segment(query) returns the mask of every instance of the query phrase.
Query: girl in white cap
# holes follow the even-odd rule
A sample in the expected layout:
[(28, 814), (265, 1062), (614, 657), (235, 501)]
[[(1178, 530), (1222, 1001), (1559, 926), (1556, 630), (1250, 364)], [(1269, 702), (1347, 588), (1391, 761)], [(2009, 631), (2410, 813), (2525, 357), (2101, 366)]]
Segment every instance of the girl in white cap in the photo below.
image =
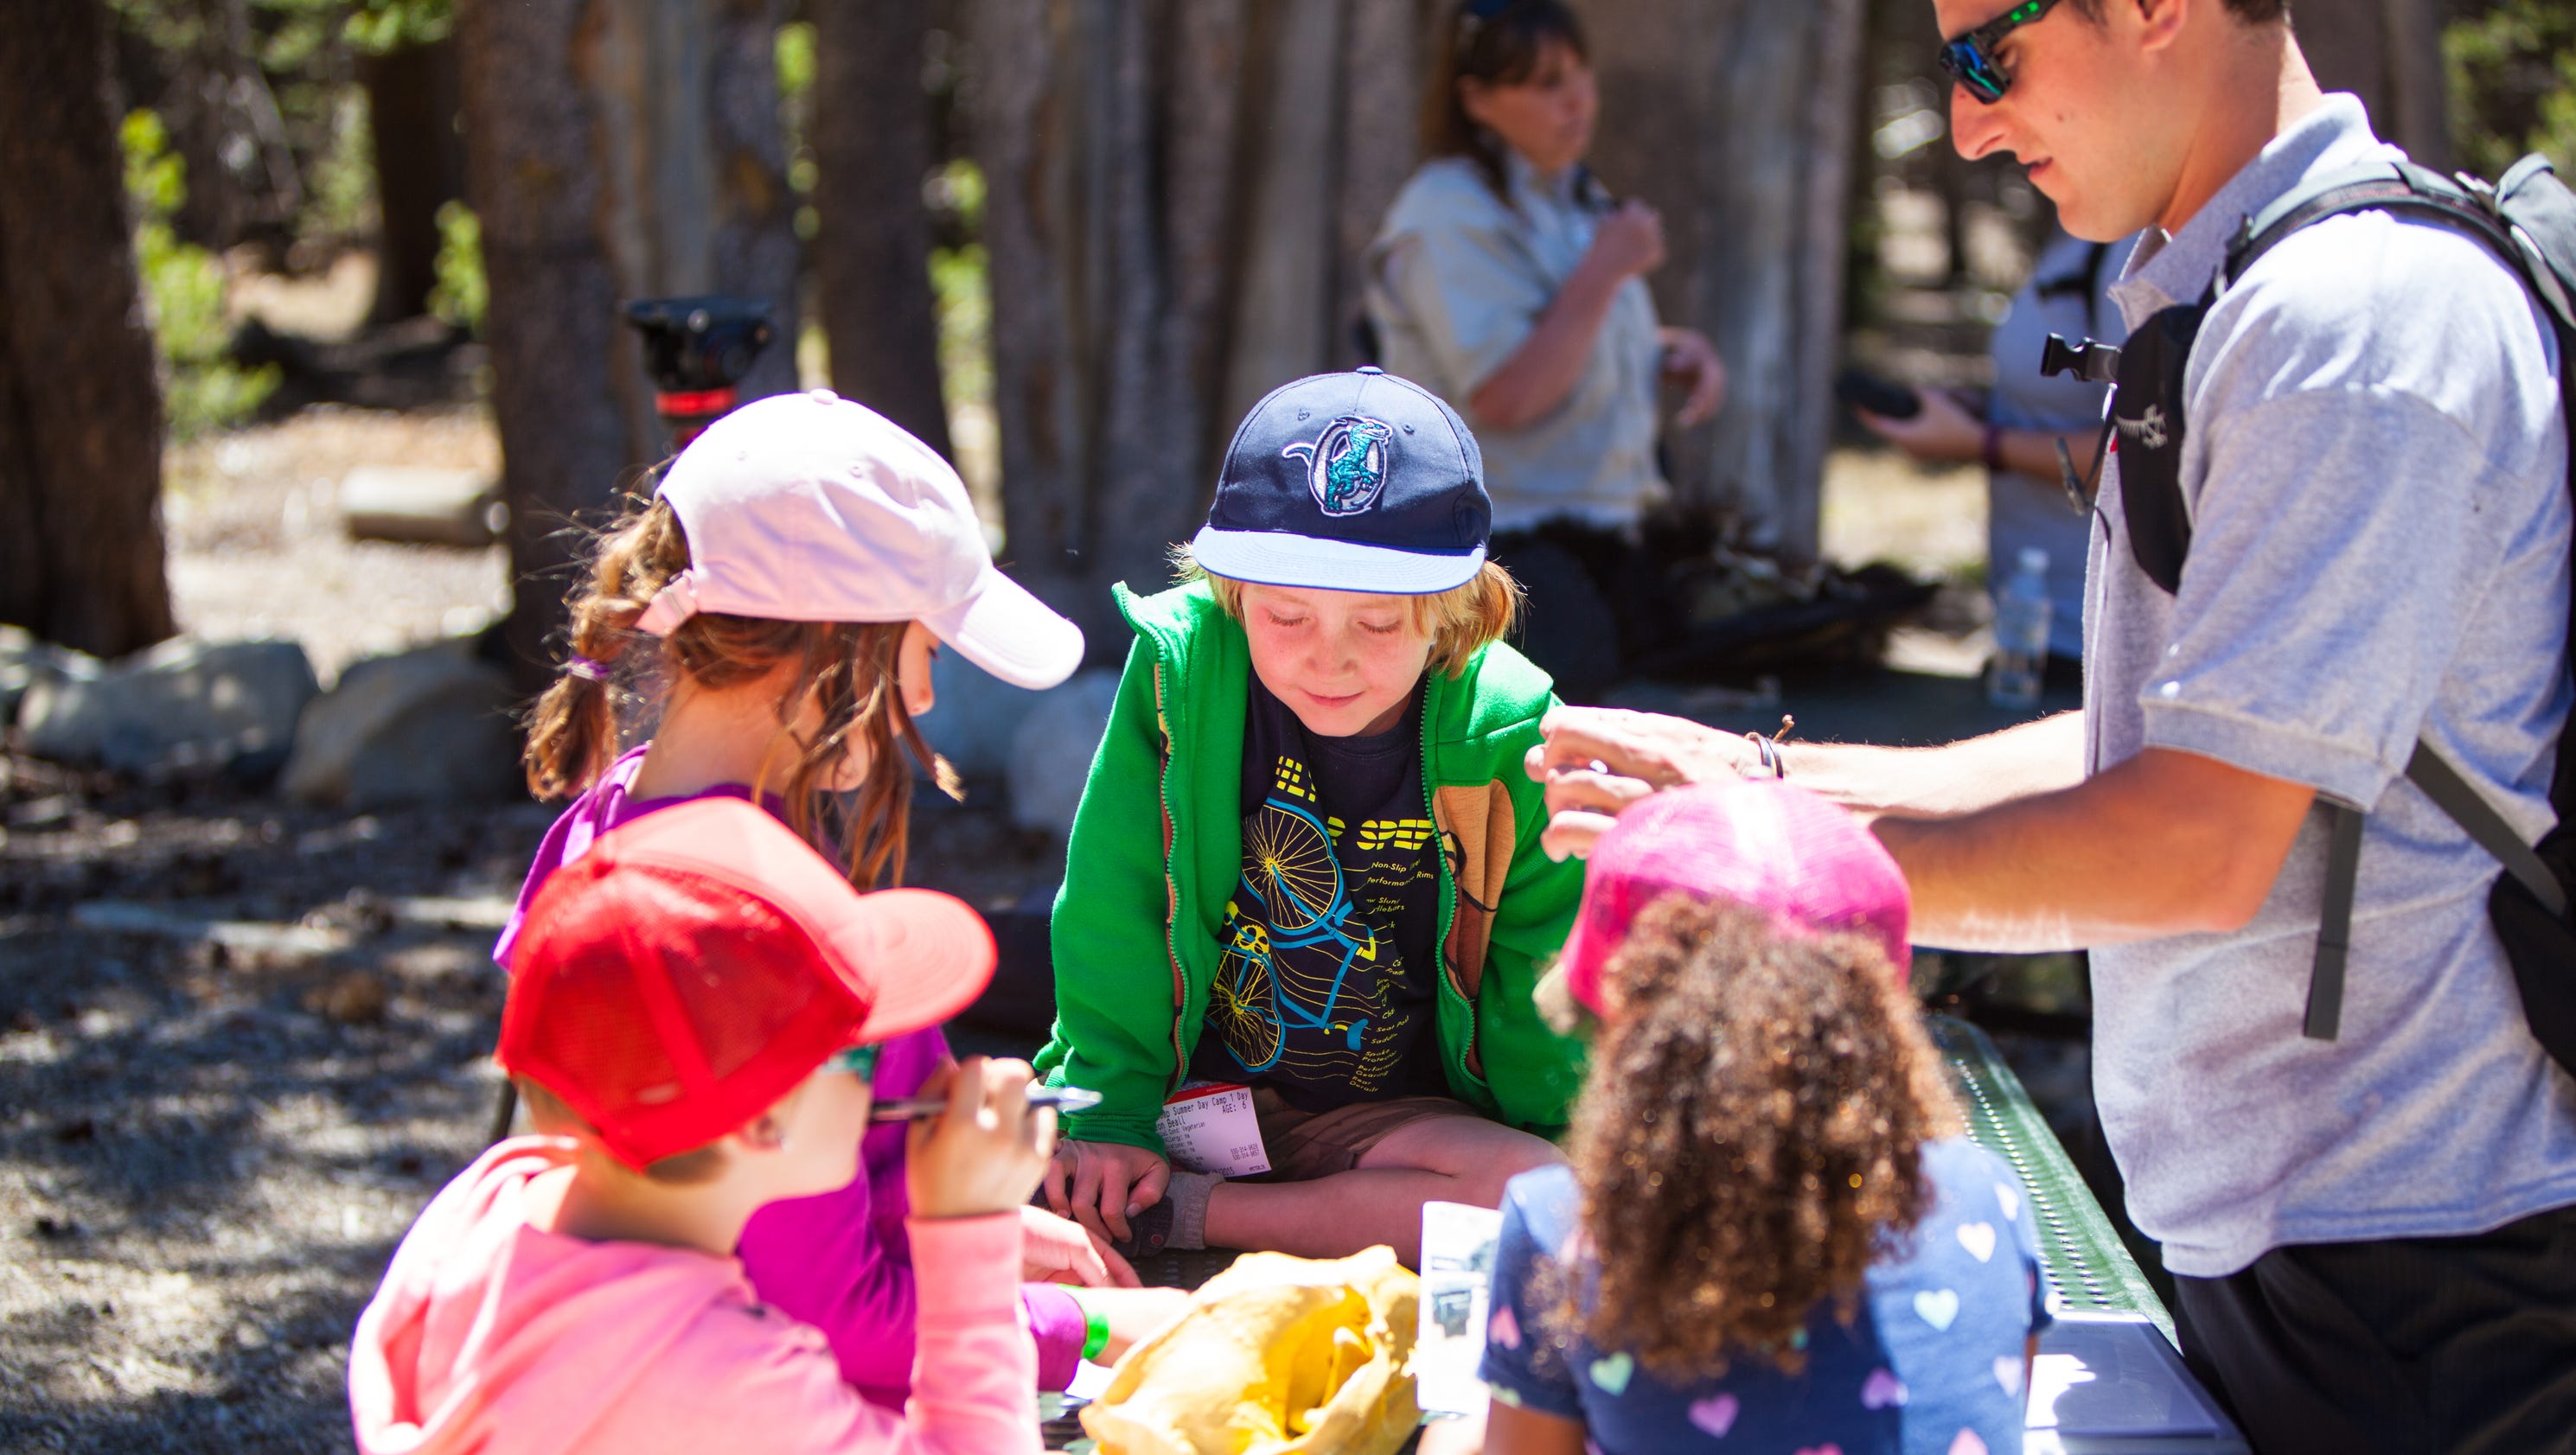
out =
[[(1031, 690), (1059, 683), (1082, 659), (1081, 632), (995, 569), (963, 482), (935, 452), (877, 413), (821, 390), (755, 401), (713, 424), (671, 463), (655, 495), (600, 535), (589, 577), (570, 598), (572, 656), (535, 711), (525, 760), (532, 792), (574, 800), (543, 842), (494, 956), (507, 968), (520, 918), (550, 874), (621, 822), (693, 799), (725, 795), (762, 803), (845, 870), (861, 890), (902, 875), (914, 763), (955, 793), (955, 776), (923, 740), (913, 720), (934, 705), (930, 662), (944, 643), (1000, 679)], [(765, 1207), (745, 1229), (739, 1252), (763, 1301), (828, 1333), (845, 1378), (872, 1400), (900, 1407), (911, 1379), (914, 1296), (904, 1231), (903, 1128), (891, 1124), (867, 1135), (860, 1174), (843, 1192)], [(1112, 1295), (1033, 1283), (1022, 1290), (1044, 1385), (1062, 1389), (1083, 1355), (1106, 1355), (1114, 1326), (1160, 1319), (1159, 1292)], [(1134, 1274), (1075, 1225), (1032, 1208), (1027, 1215), (1028, 1278), (1133, 1285)], [(949, 1059), (945, 1037), (934, 1027), (886, 1043), (873, 1081), (880, 1096), (906, 1097)], [(630, 683), (658, 710), (652, 740), (620, 755), (615, 689)]]

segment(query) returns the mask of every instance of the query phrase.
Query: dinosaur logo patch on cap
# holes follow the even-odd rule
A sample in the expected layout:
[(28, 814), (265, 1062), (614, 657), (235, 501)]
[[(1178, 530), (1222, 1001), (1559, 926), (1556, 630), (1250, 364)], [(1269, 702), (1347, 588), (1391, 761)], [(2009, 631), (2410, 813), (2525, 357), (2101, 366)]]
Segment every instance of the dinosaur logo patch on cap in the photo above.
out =
[(1384, 491), (1395, 430), (1383, 421), (1363, 416), (1343, 416), (1332, 421), (1315, 441), (1290, 443), (1279, 451), (1284, 457), (1307, 459), (1309, 490), (1327, 517), (1344, 517), (1363, 513), (1376, 503)]

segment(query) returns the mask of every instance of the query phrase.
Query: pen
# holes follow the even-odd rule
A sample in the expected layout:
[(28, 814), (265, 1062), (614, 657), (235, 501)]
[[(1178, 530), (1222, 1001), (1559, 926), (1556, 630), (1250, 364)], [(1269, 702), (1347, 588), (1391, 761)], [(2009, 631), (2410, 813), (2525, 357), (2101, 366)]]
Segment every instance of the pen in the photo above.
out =
[[(1052, 1107), (1060, 1113), (1090, 1109), (1100, 1104), (1104, 1097), (1099, 1093), (1081, 1088), (1032, 1086), (1026, 1094), (1030, 1107)], [(936, 1116), (944, 1112), (948, 1104), (945, 1098), (906, 1098), (879, 1103), (871, 1110), (871, 1123), (894, 1123)]]

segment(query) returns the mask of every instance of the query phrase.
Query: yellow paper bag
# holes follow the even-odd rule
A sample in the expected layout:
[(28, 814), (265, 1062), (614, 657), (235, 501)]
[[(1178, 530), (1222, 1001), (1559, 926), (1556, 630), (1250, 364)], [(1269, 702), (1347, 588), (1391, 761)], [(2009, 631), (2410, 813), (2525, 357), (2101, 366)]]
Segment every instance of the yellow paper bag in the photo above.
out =
[(1346, 1259), (1319, 1262), (1270, 1253), (1248, 1254), (1196, 1293), (1189, 1311), (1119, 1360), (1106, 1393), (1079, 1415), (1102, 1455), (1393, 1455), (1420, 1421), (1411, 1365), (1419, 1281), (1382, 1245)]

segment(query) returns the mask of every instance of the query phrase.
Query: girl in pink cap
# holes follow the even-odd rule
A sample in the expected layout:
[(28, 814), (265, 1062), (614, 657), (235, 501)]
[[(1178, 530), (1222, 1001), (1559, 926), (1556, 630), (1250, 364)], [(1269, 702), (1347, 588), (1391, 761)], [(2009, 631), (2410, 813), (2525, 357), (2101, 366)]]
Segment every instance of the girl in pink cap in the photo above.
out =
[(1727, 1449), (1838, 1450), (1841, 1455), (1978, 1455), (2019, 1449), (2031, 1350), (2049, 1315), (2017, 1174), (1969, 1140), (1906, 982), (1908, 895), (1892, 860), (1849, 814), (1786, 784), (1763, 782), (1666, 793), (1627, 812), (1594, 849), (1577, 924), (1542, 996), (1576, 1003), (1598, 1023), (1589, 1076), (1567, 1143), (1570, 1164), (1520, 1175), (1507, 1186), (1483, 1372), (1494, 1396), (1483, 1446), (1488, 1455), (1617, 1455)]
[[(571, 657), (534, 712), (526, 758), (532, 792), (573, 800), (542, 843), (494, 957), (508, 967), (521, 919), (550, 875), (620, 823), (695, 799), (726, 795), (762, 803), (867, 890), (902, 875), (914, 765), (955, 795), (955, 775), (923, 740), (914, 720), (933, 706), (931, 660), (944, 644), (1014, 686), (1050, 687), (1080, 665), (1082, 634), (994, 568), (965, 486), (937, 453), (873, 411), (820, 390), (759, 400), (715, 422), (668, 465), (655, 494), (598, 537), (588, 577), (569, 599)], [(845, 1379), (874, 1402), (901, 1406), (913, 1366), (915, 1292), (905, 1238), (904, 1128), (890, 1124), (866, 1135), (858, 1177), (839, 1192), (766, 1206), (744, 1229), (739, 1254), (762, 1300), (826, 1332)], [(1134, 1288), (1133, 1271), (1077, 1225), (1034, 1208), (1025, 1212), (1023, 1318), (1038, 1343), (1040, 1384), (1061, 1390), (1085, 1355), (1104, 1358), (1178, 1306), (1179, 1295)], [(908, 1097), (949, 1061), (946, 1039), (935, 1026), (887, 1041), (873, 1079), (879, 1097)], [(642, 693), (655, 721), (652, 740), (620, 753), (619, 687)]]

